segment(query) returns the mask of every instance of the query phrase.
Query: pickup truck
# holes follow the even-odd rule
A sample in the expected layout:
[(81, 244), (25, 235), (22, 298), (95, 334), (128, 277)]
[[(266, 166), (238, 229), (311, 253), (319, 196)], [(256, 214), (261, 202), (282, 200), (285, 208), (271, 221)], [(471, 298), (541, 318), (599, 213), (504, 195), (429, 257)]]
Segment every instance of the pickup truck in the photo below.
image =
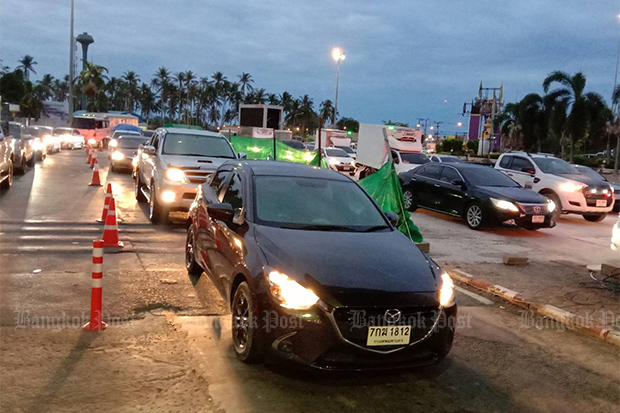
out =
[(149, 219), (154, 223), (164, 222), (168, 220), (169, 212), (177, 211), (187, 212), (195, 198), (199, 186), (206, 182), (210, 175), (224, 162), (231, 159), (239, 159), (232, 146), (222, 134), (206, 131), (173, 127), (165, 127), (156, 130), (148, 143), (141, 146), (138, 151), (134, 172), (135, 182), (135, 195), (138, 202), (149, 202)]

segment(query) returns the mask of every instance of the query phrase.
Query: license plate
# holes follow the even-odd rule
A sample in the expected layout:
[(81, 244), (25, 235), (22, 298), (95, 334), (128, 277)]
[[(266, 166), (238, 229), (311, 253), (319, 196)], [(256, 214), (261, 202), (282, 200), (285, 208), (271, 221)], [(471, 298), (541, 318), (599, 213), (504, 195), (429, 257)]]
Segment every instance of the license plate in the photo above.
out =
[(533, 215), (532, 218), (532, 223), (544, 223), (545, 217), (544, 215)]
[(368, 330), (367, 342), (367, 346), (379, 346), (402, 345), (406, 345), (410, 343), (411, 326), (396, 326), (374, 327), (370, 326)]
[(606, 207), (607, 205), (607, 201), (605, 200), (596, 200), (596, 207)]
[(351, 167), (347, 166), (343, 167), (343, 170), (351, 170)]

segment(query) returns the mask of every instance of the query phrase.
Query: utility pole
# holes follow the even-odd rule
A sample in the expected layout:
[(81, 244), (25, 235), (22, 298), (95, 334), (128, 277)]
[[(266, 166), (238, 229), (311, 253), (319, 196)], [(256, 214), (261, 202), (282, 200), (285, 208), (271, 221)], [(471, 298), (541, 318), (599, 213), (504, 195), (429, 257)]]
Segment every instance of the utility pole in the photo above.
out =
[(428, 121), (430, 121), (430, 119), (426, 118), (417, 118), (418, 124), (422, 125), (423, 121), (424, 123), (424, 136), (426, 137)]
[(69, 118), (69, 122), (73, 121), (72, 120), (72, 116), (74, 111), (73, 93), (74, 71), (74, 0), (71, 0), (71, 6), (70, 33), (70, 56), (69, 79), (69, 100), (68, 104)]
[(615, 76), (614, 81), (614, 87), (612, 93), (612, 112), (614, 116), (614, 122), (616, 127), (614, 128), (617, 135), (617, 141), (615, 153), (614, 172), (617, 176), (619, 170), (620, 142), (620, 132), (617, 127), (619, 122), (618, 115), (618, 104), (614, 102), (614, 98), (615, 92), (617, 85), (618, 71), (620, 63), (620, 43), (619, 45), (616, 66)]
[(439, 137), (439, 132), (440, 126), (445, 122), (439, 121), (434, 121), (436, 129), (435, 136), (437, 140)]

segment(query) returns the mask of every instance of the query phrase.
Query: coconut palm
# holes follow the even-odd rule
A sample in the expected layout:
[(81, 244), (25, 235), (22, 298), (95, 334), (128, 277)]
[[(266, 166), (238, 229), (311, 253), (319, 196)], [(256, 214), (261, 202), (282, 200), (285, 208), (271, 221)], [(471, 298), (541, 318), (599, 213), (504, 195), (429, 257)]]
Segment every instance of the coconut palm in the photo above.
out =
[(543, 82), (543, 88), (546, 94), (552, 84), (559, 84), (561, 87), (552, 92), (560, 98), (567, 100), (570, 107), (570, 112), (567, 116), (567, 130), (570, 142), (570, 161), (573, 162), (575, 144), (585, 138), (589, 126), (590, 116), (589, 107), (601, 103), (604, 105), (604, 101), (600, 95), (592, 92), (588, 93), (584, 93), (586, 82), (585, 76), (580, 72), (573, 75), (560, 71), (555, 71), (548, 75)]
[(246, 92), (249, 91), (251, 92), (253, 90), (253, 86), (250, 84), (254, 82), (255, 81), (251, 78), (253, 77), (248, 73), (243, 72), (242, 74), (238, 76), (239, 79), (240, 91), (243, 96), (245, 96)]
[(334, 124), (335, 114), (335, 109), (331, 100), (327, 99), (320, 104), (320, 108), (319, 113), (321, 120), (321, 127), (325, 123), (330, 124)]
[(177, 90), (178, 96), (176, 97), (178, 106), (178, 116), (179, 116), (178, 120), (180, 123), (180, 118), (183, 112), (183, 99), (184, 87), (186, 79), (185, 72), (179, 72), (174, 75), (174, 79), (178, 84), (178, 88)]
[(151, 113), (157, 111), (158, 107), (156, 97), (152, 90), (146, 83), (142, 83), (140, 90), (139, 103), (142, 116), (146, 119), (148, 119)]
[(170, 83), (170, 73), (168, 69), (164, 67), (160, 67), (154, 75), (154, 77), (151, 82), (151, 86), (156, 90), (156, 92), (159, 96), (159, 102), (158, 106), (161, 111), (162, 117), (162, 123), (165, 116), (165, 111), (166, 103), (168, 99), (169, 95)]
[(95, 103), (95, 96), (104, 89), (107, 76), (103, 74), (108, 72), (105, 67), (97, 65), (92, 62), (86, 62), (86, 69), (82, 71), (79, 77), (82, 91), (85, 95), (89, 97), (91, 108)]
[(36, 74), (36, 71), (34, 69), (34, 65), (37, 65), (37, 62), (35, 62), (33, 57), (29, 55), (25, 55), (23, 58), (18, 61), (21, 64), (15, 69), (21, 70), (23, 73), (26, 80), (29, 80), (29, 74), (32, 73)]
[(139, 86), (140, 80), (139, 76), (133, 71), (127, 71), (123, 74), (122, 79), (126, 82), (127, 100), (127, 105), (126, 110), (130, 112), (134, 112), (135, 101), (139, 99), (140, 91)]

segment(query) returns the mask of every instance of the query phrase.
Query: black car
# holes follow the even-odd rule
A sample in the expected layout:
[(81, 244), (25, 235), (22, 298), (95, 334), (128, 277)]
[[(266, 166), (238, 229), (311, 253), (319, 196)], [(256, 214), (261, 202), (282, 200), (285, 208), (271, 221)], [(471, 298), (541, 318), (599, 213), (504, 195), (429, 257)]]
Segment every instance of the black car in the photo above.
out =
[(321, 370), (379, 369), (436, 363), (447, 355), (452, 346), (457, 310), (452, 279), (403, 234), (394, 228), (398, 216), (392, 213), (383, 213), (366, 193), (352, 180), (336, 172), (298, 164), (264, 161), (229, 161), (218, 168), (211, 181), (202, 185), (191, 208), (186, 247), (186, 266), (190, 274), (197, 275), (205, 271), (231, 308), (233, 347), (238, 358), (246, 362), (259, 360), (266, 355), (274, 355)]
[(419, 207), (451, 215), (465, 218), (468, 226), (473, 229), (479, 229), (485, 226), (509, 223), (531, 230), (554, 227), (553, 212), (555, 205), (545, 196), (525, 189), (504, 174), (488, 166), (465, 163), (454, 163), (448, 164), (430, 163), (399, 175), (405, 200), (405, 207), (412, 211)]
[(146, 142), (145, 136), (137, 135), (129, 134), (131, 135), (120, 135), (118, 138), (111, 140), (108, 146), (109, 153), (108, 157), (110, 162), (110, 167), (111, 171), (116, 172), (122, 169), (129, 170), (133, 170), (133, 160), (136, 155), (140, 145)]

